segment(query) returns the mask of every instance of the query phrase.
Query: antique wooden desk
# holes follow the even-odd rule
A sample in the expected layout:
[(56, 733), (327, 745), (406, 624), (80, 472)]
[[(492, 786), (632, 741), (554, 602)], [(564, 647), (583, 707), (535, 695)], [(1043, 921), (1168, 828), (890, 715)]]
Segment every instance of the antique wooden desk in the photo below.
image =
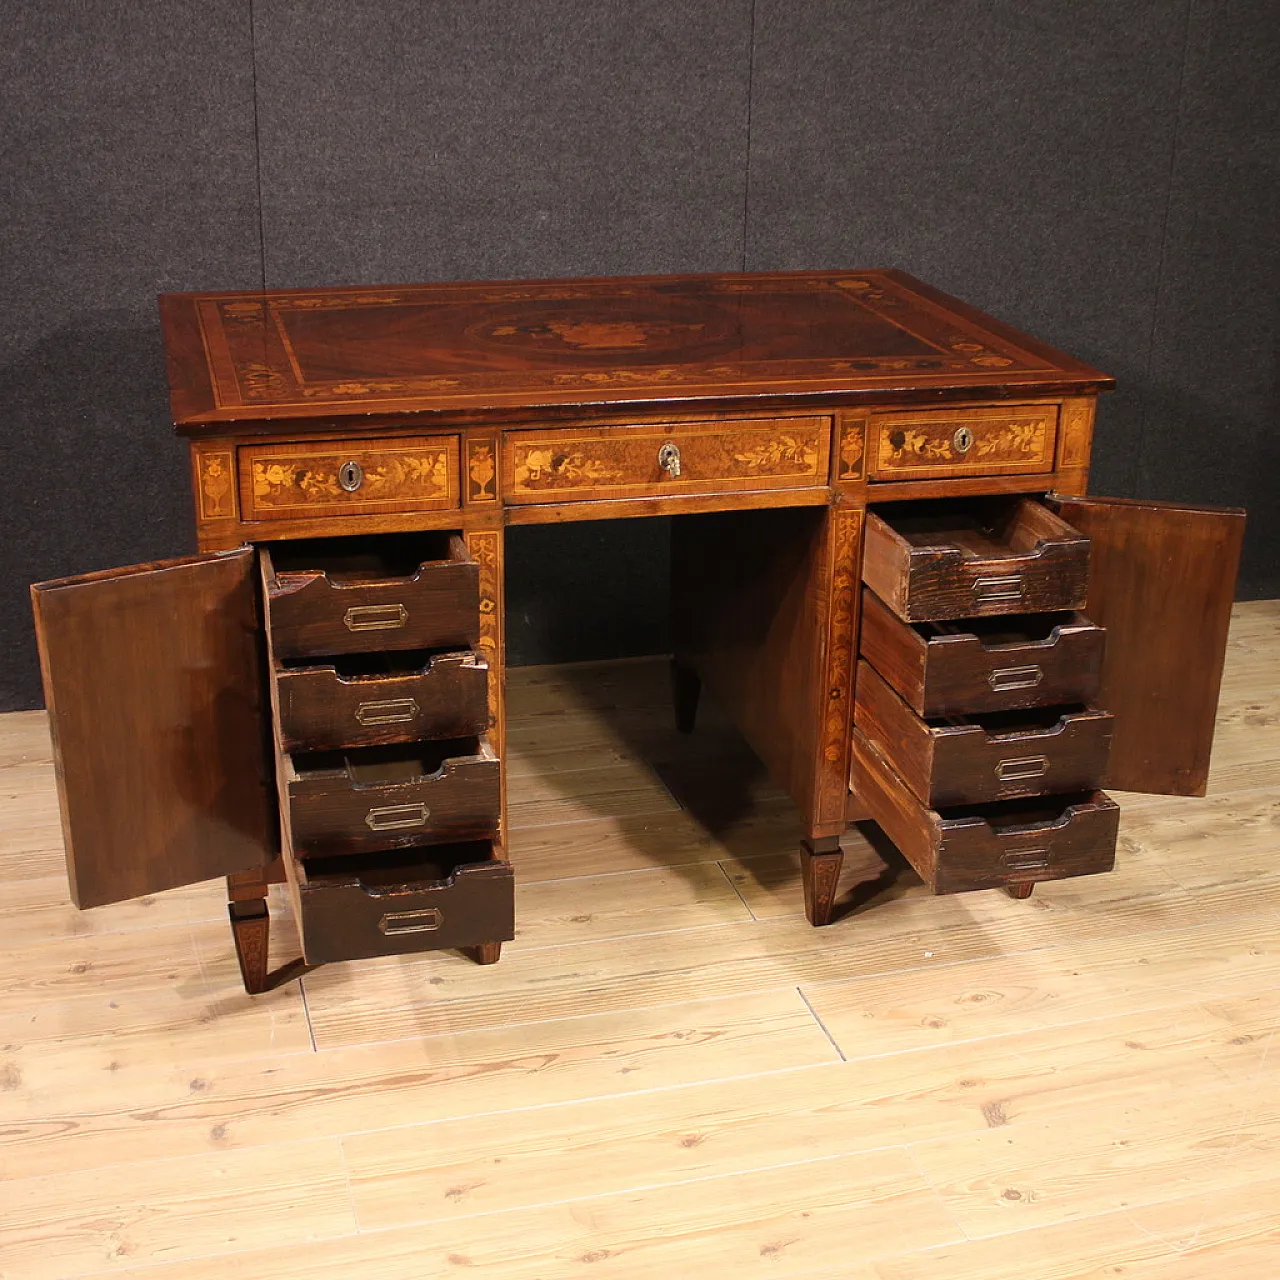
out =
[(190, 450), (200, 557), (43, 584), (33, 589), (75, 901), (85, 907), (226, 874), (234, 938), (248, 989), (266, 984), (267, 883), (287, 879), (309, 962), (463, 945), (491, 963), (512, 931), (512, 873), (503, 849), (504, 528), (518, 523), (673, 516), (674, 689), (679, 726), (692, 731), (699, 687), (708, 686), (804, 815), (803, 888), (811, 922), (830, 920), (843, 832), (852, 818), (873, 816), (937, 892), (1001, 886), (1022, 897), (1040, 880), (1107, 870), (1114, 860), (1117, 808), (1098, 788), (1203, 793), (1243, 514), (1085, 497), (1095, 404), (1110, 378), (897, 271), (850, 271), (322, 289), (161, 297), (174, 419)]

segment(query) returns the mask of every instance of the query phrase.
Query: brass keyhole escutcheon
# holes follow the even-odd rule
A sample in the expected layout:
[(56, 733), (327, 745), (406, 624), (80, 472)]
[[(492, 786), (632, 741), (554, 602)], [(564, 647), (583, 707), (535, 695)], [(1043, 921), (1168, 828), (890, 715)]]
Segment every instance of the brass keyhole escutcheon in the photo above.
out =
[(340, 487), (346, 492), (355, 492), (361, 487), (364, 477), (363, 469), (358, 462), (351, 460), (341, 465), (338, 476)]
[(673, 442), (664, 443), (658, 453), (658, 466), (673, 478), (678, 478), (681, 473), (681, 461), (679, 447)]
[(961, 427), (953, 434), (953, 447), (958, 454), (965, 454), (973, 447), (974, 439), (972, 431), (966, 427)]

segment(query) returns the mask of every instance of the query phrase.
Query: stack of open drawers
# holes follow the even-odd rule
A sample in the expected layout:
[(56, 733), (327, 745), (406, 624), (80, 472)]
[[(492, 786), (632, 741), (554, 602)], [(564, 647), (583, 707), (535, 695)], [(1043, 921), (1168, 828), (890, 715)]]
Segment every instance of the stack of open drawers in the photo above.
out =
[(513, 937), (513, 880), (497, 842), (501, 809), (501, 765), (489, 741), (488, 665), (475, 649), (479, 631), (478, 570), (457, 533), (420, 534), (284, 543), (261, 551), (284, 860), (307, 961), (313, 963), (447, 947), (479, 947), (482, 959), (495, 959), (499, 943)]
[(1101, 676), (1104, 632), (1077, 612), (1087, 597), (1090, 542), (1039, 500), (1019, 497), (952, 503), (898, 503), (869, 511), (863, 573), (863, 614), (854, 716), (853, 787), (859, 799), (935, 893), (998, 887), (1025, 898), (1037, 882), (1110, 870), (1114, 860), (1119, 808), (1098, 789), (1106, 773), (1112, 734), (1112, 715), (1091, 706)]

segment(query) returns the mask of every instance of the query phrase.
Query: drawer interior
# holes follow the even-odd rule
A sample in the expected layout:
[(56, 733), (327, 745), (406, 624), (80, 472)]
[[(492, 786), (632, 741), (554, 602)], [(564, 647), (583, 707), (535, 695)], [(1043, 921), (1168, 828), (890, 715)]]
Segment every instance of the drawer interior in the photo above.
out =
[(943, 807), (936, 811), (947, 829), (967, 825), (984, 825), (1000, 838), (1068, 826), (1080, 811), (1091, 809), (1108, 809), (1115, 806), (1103, 792), (1089, 791), (997, 801), (982, 804)]
[(967, 559), (1001, 559), (1012, 553), (1019, 555), (1033, 554), (1048, 540), (1081, 538), (1073, 528), (1038, 501), (1023, 497), (997, 497), (940, 501), (914, 501), (876, 505), (871, 512), (888, 527), (897, 538), (911, 548), (932, 549), (955, 552)]
[(983, 618), (929, 621), (909, 623), (925, 642), (956, 638), (972, 638), (988, 651), (1039, 644), (1052, 644), (1064, 627), (1089, 625), (1083, 615), (1075, 611), (1055, 611), (1040, 614), (1000, 615)]
[(460, 534), (447, 531), (425, 531), (412, 533), (296, 540), (272, 545), (268, 552), (277, 579), (322, 576), (335, 586), (359, 586), (412, 580), (427, 566), (442, 563), (470, 563), (465, 544)]
[(329, 782), (346, 787), (376, 787), (424, 781), (442, 776), (447, 762), (494, 761), (496, 757), (488, 741), (478, 737), (458, 739), (417, 741), (386, 746), (322, 752), (296, 753), (290, 757), (293, 779), (320, 783)]
[(298, 873), (302, 883), (312, 888), (343, 886), (357, 887), (371, 896), (401, 892), (414, 892), (446, 885), (461, 866), (490, 862), (493, 857), (492, 841), (479, 840), (399, 849), (374, 855), (362, 854), (319, 857), (297, 862)]
[(293, 673), (326, 672), (343, 683), (377, 682), (392, 679), (423, 677), (444, 660), (451, 660), (487, 669), (486, 660), (473, 650), (447, 649), (359, 652), (330, 656), (319, 660), (313, 657), (283, 658), (278, 661), (280, 671)]

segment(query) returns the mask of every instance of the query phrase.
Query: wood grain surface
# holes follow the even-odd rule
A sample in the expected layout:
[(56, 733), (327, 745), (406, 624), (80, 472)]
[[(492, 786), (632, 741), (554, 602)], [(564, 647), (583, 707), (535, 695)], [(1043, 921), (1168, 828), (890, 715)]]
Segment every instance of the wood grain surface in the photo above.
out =
[(160, 299), (174, 420), (191, 435), (232, 420), (312, 420), (322, 430), (336, 415), (407, 412), (464, 421), (469, 413), (538, 408), (539, 416), (616, 404), (697, 401), (713, 408), (784, 394), (850, 399), (902, 399), (905, 390), (986, 398), (1110, 389), (1111, 378), (897, 271), (830, 271), (492, 282), (165, 295)]
[[(664, 661), (512, 671), (508, 714), (519, 934), (493, 969), (447, 953), (331, 964), (262, 997), (245, 996), (230, 945), (221, 880), (81, 913), (68, 904), (46, 716), (23, 712), (0, 718), (0, 921), (0, 1259), (21, 1280), (113, 1275), (152, 1280), (408, 1280), (473, 1273), (502, 1278), (825, 1275), (860, 1280), (1095, 1280), (1122, 1268), (1129, 1280), (1273, 1280), (1280, 1216), (1276, 1129), (1280, 877), (1273, 846), (1280, 801), (1280, 602), (1235, 606), (1208, 798), (1125, 797), (1114, 873), (1040, 885), (1028, 903), (994, 892), (934, 898), (911, 869), (851, 831), (837, 900), (853, 912), (823, 931), (804, 922), (799, 890), (799, 813), (745, 768), (750, 758), (710, 696), (699, 710), (700, 746), (674, 733)], [(274, 903), (273, 964), (298, 953), (289, 913)], [(723, 776), (707, 775), (707, 754), (745, 763), (726, 813)]]

